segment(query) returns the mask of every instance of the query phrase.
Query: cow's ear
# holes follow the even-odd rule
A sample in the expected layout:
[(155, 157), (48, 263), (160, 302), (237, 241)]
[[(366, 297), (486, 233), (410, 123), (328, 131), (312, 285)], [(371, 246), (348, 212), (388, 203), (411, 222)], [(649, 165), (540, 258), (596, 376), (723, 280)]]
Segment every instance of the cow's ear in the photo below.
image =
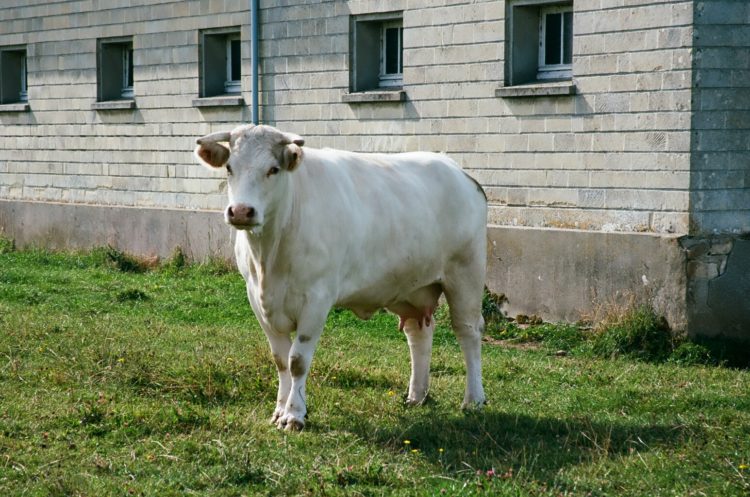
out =
[(197, 140), (198, 145), (195, 150), (195, 155), (199, 162), (205, 166), (211, 168), (222, 168), (227, 162), (230, 155), (230, 151), (224, 143), (228, 143), (230, 139), (230, 132), (221, 132), (205, 136)]
[(291, 172), (298, 166), (301, 161), (303, 154), (302, 147), (304, 144), (304, 139), (295, 134), (285, 134), (284, 147), (282, 158), (282, 165), (284, 169)]

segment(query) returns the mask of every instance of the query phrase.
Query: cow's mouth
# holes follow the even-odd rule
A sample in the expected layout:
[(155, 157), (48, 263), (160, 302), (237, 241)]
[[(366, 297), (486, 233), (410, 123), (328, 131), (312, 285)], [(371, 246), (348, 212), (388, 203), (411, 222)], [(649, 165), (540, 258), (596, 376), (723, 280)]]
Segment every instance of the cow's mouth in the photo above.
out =
[(252, 230), (257, 228), (261, 225), (256, 222), (236, 222), (226, 221), (229, 225), (238, 230), (248, 231), (252, 231)]

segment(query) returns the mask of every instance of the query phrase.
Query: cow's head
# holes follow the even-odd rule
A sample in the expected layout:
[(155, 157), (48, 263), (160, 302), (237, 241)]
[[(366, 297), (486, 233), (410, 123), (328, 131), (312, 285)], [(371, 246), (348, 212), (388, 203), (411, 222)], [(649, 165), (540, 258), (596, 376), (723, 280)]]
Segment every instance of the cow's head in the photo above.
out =
[(198, 139), (195, 154), (201, 164), (211, 169), (226, 168), (227, 176), (229, 203), (224, 214), (227, 223), (238, 229), (253, 230), (262, 227), (266, 215), (276, 207), (285, 193), (289, 175), (301, 163), (304, 140), (296, 135), (282, 132), (275, 128), (263, 125), (247, 125), (238, 127), (230, 132), (217, 132)]

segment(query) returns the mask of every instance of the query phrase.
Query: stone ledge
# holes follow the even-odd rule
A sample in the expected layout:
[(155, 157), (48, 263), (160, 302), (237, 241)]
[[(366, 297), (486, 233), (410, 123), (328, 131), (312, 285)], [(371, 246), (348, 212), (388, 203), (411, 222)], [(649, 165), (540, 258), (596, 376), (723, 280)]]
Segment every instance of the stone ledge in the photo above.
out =
[(354, 92), (342, 94), (342, 102), (347, 103), (373, 103), (402, 102), (406, 100), (406, 94), (404, 90), (375, 90), (377, 91)]
[(231, 96), (223, 95), (225, 96), (205, 97), (193, 99), (192, 103), (193, 107), (231, 107), (244, 105), (244, 99), (240, 96)]
[(30, 106), (28, 102), (18, 102), (14, 103), (2, 104), (0, 106), (0, 112), (30, 112)]
[(530, 84), (503, 87), (495, 89), (495, 96), (503, 98), (519, 98), (538, 97), (561, 96), (571, 96), (576, 94), (576, 85), (571, 81), (561, 81), (556, 82), (538, 82)]
[(135, 100), (126, 99), (128, 100), (120, 100), (104, 101), (96, 102), (92, 104), (92, 110), (131, 110), (136, 108)]

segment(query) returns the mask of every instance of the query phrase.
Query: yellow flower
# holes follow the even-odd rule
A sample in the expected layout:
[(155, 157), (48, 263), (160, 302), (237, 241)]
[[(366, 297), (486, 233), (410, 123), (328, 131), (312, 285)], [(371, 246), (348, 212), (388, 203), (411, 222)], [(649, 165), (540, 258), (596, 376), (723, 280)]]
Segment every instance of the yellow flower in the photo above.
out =
[(419, 449), (412, 449), (411, 452), (414, 453), (418, 453), (419, 451)]
[(747, 464), (741, 464), (737, 467), (739, 467), (739, 469), (744, 470), (750, 468), (750, 466)]
[(410, 445), (411, 443), (411, 441), (409, 440), (405, 440), (402, 442), (406, 445)]
[(444, 450), (443, 448), (439, 448), (438, 450), (440, 454), (441, 452), (441, 455), (444, 451)]
[(388, 396), (394, 396), (395, 394), (396, 393), (392, 390), (389, 390), (387, 393)]

